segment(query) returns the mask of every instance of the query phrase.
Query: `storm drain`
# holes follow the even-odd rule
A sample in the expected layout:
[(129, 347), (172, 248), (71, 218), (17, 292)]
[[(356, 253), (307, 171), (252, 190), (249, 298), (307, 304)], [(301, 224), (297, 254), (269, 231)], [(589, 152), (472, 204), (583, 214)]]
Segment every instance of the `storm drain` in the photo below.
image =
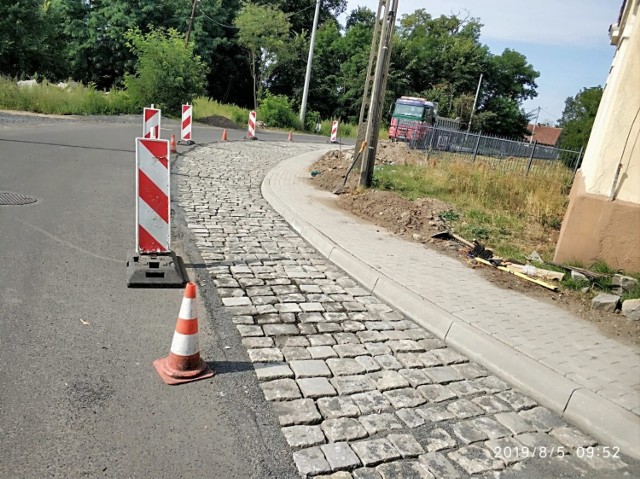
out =
[(11, 205), (24, 205), (33, 203), (37, 202), (37, 198), (29, 196), (16, 193), (8, 192), (0, 192), (0, 206)]

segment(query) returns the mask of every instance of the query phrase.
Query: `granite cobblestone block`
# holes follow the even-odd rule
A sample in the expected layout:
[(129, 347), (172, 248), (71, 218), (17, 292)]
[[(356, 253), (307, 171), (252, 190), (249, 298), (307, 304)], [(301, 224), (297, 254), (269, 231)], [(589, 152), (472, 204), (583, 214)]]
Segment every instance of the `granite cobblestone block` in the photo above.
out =
[[(200, 161), (187, 154), (176, 164), (185, 174), (179, 177), (179, 201), (185, 209), (188, 223), (230, 320), (236, 327), (263, 390), (295, 454), (294, 460), (301, 474), (316, 478), (347, 479), (418, 477), (466, 477), (472, 473), (491, 478), (494, 471), (513, 467), (513, 462), (493, 457), (491, 445), (563, 445), (574, 448), (596, 443), (505, 383), (378, 299), (321, 256), (294, 232), (266, 203), (259, 189), (263, 176), (282, 156), (272, 152), (311, 151), (313, 145), (268, 143), (258, 148), (251, 144), (239, 143), (218, 148), (210, 161)], [(330, 441), (321, 425), (330, 420), (347, 420), (373, 436)]]
[(392, 405), (387, 398), (385, 398), (381, 392), (377, 390), (372, 390), (370, 391), (362, 392), (351, 395), (350, 397), (357, 406), (361, 414), (364, 415), (375, 413), (379, 413), (387, 411), (392, 411), (393, 409)]

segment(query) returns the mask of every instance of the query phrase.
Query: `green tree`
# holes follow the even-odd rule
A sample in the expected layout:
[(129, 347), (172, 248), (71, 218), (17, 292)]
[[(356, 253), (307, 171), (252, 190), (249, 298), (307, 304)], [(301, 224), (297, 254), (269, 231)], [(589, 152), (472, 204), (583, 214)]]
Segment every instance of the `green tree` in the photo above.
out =
[(57, 26), (60, 22), (50, 7), (50, 2), (41, 0), (0, 0), (0, 56), (0, 74), (15, 77), (32, 76), (36, 74), (52, 79), (60, 79), (66, 75), (66, 64), (59, 59), (59, 54), (63, 47)]
[[(271, 6), (276, 8), (285, 13), (291, 25), (291, 30), (295, 33), (310, 32), (312, 28), (314, 13), (316, 4), (315, 0), (254, 0), (254, 3), (263, 6)], [(346, 0), (322, 0), (320, 6), (319, 25), (329, 21), (336, 21), (337, 17), (345, 11), (347, 2)]]
[(558, 123), (558, 126), (563, 128), (559, 141), (560, 148), (576, 150), (586, 146), (592, 129), (595, 118), (603, 93), (603, 88), (599, 86), (581, 89), (580, 92), (573, 97), (568, 97), (565, 102), (565, 107), (561, 118)]
[(337, 85), (340, 93), (337, 100), (335, 115), (355, 122), (359, 117), (370, 51), (371, 42), (375, 20), (375, 13), (368, 9), (360, 7), (352, 12), (347, 19), (347, 30), (338, 43), (338, 72)]
[(238, 29), (238, 41), (247, 51), (249, 55), (249, 65), (253, 83), (253, 106), (257, 109), (258, 88), (262, 89), (262, 80), (267, 74), (267, 70), (276, 64), (279, 56), (286, 55), (290, 30), (290, 24), (285, 14), (280, 10), (272, 6), (262, 6), (246, 3), (235, 19), (235, 25)]
[(403, 16), (397, 30), (397, 37), (392, 55), (392, 61), (396, 69), (403, 73), (404, 80), (400, 83), (406, 87), (402, 94), (421, 94), (433, 89), (437, 86), (447, 85), (447, 96), (454, 98), (461, 94), (474, 90), (480, 73), (485, 71), (490, 55), (487, 47), (479, 43), (481, 25), (477, 19), (461, 19), (453, 15), (434, 18), (423, 9), (418, 9), (412, 14)]
[(180, 110), (181, 105), (186, 102), (192, 102), (195, 97), (203, 94), (207, 69), (201, 58), (193, 53), (193, 44), (185, 45), (184, 37), (175, 30), (171, 29), (166, 31), (156, 30), (143, 34), (138, 30), (132, 30), (126, 33), (127, 45), (136, 57), (135, 74), (127, 74), (125, 78), (125, 84), (131, 99), (136, 106), (140, 107), (153, 103), (171, 113), (177, 114)]
[(454, 15), (434, 18), (422, 8), (409, 15), (404, 15), (400, 22), (392, 57), (392, 70), (390, 74), (390, 88), (395, 89), (396, 96), (405, 95), (419, 95), (439, 103), (439, 115), (455, 118), (460, 117), (465, 127), (471, 113), (470, 99), (474, 96), (479, 76), (483, 73), (483, 82), (475, 116), (474, 127), (481, 126), (485, 132), (508, 136), (520, 136), (526, 131), (527, 117), (519, 106), (521, 102), (536, 95), (536, 80), (539, 74), (521, 53), (508, 49), (499, 55), (491, 54), (487, 46), (479, 42), (482, 25), (477, 18), (459, 18)]

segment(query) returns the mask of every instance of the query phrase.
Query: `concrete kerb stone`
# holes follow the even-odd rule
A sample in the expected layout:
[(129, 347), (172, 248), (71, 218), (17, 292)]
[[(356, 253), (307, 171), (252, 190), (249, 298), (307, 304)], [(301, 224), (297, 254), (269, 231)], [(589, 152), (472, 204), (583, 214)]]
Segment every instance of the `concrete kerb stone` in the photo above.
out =
[(336, 247), (332, 250), (328, 260), (332, 262), (358, 281), (360, 283), (369, 291), (373, 291), (376, 284), (380, 277), (380, 274), (374, 269), (355, 256), (346, 251), (337, 244)]
[(491, 369), (504, 379), (516, 385), (525, 393), (543, 405), (562, 415), (573, 392), (580, 386), (534, 360), (472, 326), (461, 322), (456, 322), (452, 326), (445, 340), (447, 344), (455, 348), (473, 360)]
[(640, 458), (640, 417), (614, 404), (602, 397), (586, 389), (579, 389), (573, 393), (564, 414), (564, 418), (591, 433), (598, 439), (611, 445), (619, 447), (621, 451), (632, 457)]
[(331, 261), (380, 298), (441, 339), (448, 345), (461, 352), (502, 378), (512, 383), (543, 405), (582, 428), (596, 438), (615, 446), (631, 457), (640, 458), (640, 451), (636, 448), (640, 440), (640, 418), (602, 397), (585, 389), (531, 358), (472, 326), (462, 322), (447, 312), (371, 267), (326, 236), (289, 206), (287, 201), (276, 192), (272, 180), (291, 168), (292, 163), (310, 165), (329, 149), (304, 154), (284, 161), (267, 173), (261, 187), (263, 196), (280, 215), (306, 240)]
[(380, 275), (378, 280), (373, 289), (373, 293), (381, 299), (389, 304), (435, 335), (440, 339), (445, 340), (448, 332), (453, 324), (457, 321), (455, 317), (449, 313), (443, 310), (436, 305), (384, 275)]

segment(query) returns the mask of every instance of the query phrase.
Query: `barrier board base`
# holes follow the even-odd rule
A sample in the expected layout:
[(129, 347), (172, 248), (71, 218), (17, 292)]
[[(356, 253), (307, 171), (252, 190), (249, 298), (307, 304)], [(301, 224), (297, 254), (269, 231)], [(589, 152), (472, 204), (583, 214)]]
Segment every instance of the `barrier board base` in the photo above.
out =
[(192, 145), (193, 145), (196, 143), (192, 140), (182, 140), (182, 139), (178, 141), (177, 144), (189, 146)]
[(174, 252), (159, 254), (145, 254), (135, 253), (129, 256), (127, 263), (127, 287), (163, 287), (167, 288), (176, 287), (184, 287), (188, 280), (188, 278), (184, 264), (181, 257), (176, 256)]

